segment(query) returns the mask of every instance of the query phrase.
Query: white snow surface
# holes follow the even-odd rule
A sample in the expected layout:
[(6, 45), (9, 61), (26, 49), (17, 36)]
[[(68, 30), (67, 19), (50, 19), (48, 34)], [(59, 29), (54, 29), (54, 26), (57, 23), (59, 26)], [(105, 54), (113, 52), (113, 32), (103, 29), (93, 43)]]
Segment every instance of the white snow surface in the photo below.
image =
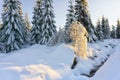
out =
[(92, 77), (91, 80), (120, 80), (120, 41), (116, 46), (114, 50), (110, 53), (113, 53), (111, 55), (103, 66), (99, 69), (95, 75), (95, 76)]
[[(30, 47), (15, 51), (8, 54), (0, 54), (0, 80), (120, 80), (120, 73), (119, 69), (120, 65), (119, 60), (120, 62), (120, 56), (119, 52), (120, 46), (120, 40), (117, 40), (112, 39), (108, 40), (103, 41), (105, 42), (100, 42), (89, 44), (88, 45), (88, 53), (93, 56), (97, 56), (94, 60), (90, 58), (86, 60), (80, 59), (78, 64), (74, 70), (71, 70), (70, 68), (73, 62), (74, 56), (75, 56), (72, 49), (67, 45), (63, 44), (52, 47), (50, 46), (42, 46), (38, 44), (34, 45)], [(94, 76), (90, 78), (82, 75), (83, 74), (89, 74), (91, 70), (95, 68), (95, 66), (100, 65), (107, 57), (108, 59), (106, 63), (98, 70)], [(109, 59), (107, 55), (112, 55), (109, 57)]]

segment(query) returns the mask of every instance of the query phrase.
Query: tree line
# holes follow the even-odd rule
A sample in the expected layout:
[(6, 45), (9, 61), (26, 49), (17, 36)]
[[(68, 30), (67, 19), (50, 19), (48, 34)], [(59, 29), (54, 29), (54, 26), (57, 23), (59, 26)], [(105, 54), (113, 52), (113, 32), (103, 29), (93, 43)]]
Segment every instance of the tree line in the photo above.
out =
[[(66, 22), (64, 28), (60, 28), (59, 31), (56, 30), (57, 26), (55, 25), (55, 21), (54, 19), (55, 17), (53, 5), (52, 6), (53, 0), (38, 0), (36, 1), (34, 6), (33, 9), (32, 25), (31, 27), (29, 19), (27, 13), (24, 18), (21, 6), (22, 8), (22, 3), (18, 0), (3, 0), (3, 4), (2, 17), (2, 24), (0, 24), (0, 43), (2, 43), (5, 47), (5, 52), (11, 52), (11, 51), (20, 49), (27, 46), (36, 44), (47, 45), (55, 45), (58, 43), (70, 43), (71, 41), (68, 31), (69, 26), (75, 21), (79, 21), (86, 29), (88, 32), (88, 42), (96, 42), (97, 40), (101, 40), (111, 38), (111, 37), (115, 38), (119, 38), (120, 36), (120, 31), (119, 29), (120, 27), (117, 27), (117, 29), (116, 30), (114, 26), (112, 31), (110, 31), (109, 21), (103, 17), (102, 20), (103, 21), (98, 21), (96, 28), (92, 23), (90, 15), (88, 8), (88, 2), (85, 0), (75, 0), (75, 4), (72, 3), (74, 3), (73, 0), (69, 0), (68, 2), (69, 4), (68, 8), (68, 12), (66, 16)], [(118, 22), (118, 26), (119, 26), (120, 26), (119, 21)]]

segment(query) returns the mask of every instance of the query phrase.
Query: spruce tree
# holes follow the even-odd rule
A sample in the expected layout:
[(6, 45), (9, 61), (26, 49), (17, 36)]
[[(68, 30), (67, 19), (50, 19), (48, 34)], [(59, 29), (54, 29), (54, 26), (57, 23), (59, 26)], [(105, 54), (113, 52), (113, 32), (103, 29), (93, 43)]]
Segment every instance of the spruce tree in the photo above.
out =
[(59, 26), (59, 31), (52, 37), (48, 44), (48, 45), (52, 46), (60, 43), (64, 43), (64, 30), (60, 27)]
[(94, 28), (92, 24), (92, 22), (90, 18), (90, 15), (88, 9), (88, 4), (86, 0), (75, 0), (75, 19), (83, 24), (87, 30), (89, 34), (88, 38), (89, 42), (91, 42), (96, 41), (97, 37), (96, 37)]
[(26, 13), (24, 17), (25, 24), (26, 28), (26, 39), (28, 42), (29, 44), (30, 40), (30, 35), (32, 27), (31, 28), (30, 22), (28, 17), (28, 13)]
[(65, 43), (70, 43), (71, 41), (68, 33), (67, 32), (68, 29), (72, 23), (75, 19), (75, 10), (74, 9), (73, 0), (69, 0), (68, 2), (69, 4), (68, 8), (69, 7), (68, 11), (67, 9), (68, 13), (66, 16), (67, 16), (65, 27), (64, 30), (64, 35)]
[(110, 28), (108, 19), (106, 19), (105, 22), (105, 31), (104, 29), (105, 33), (104, 32), (105, 39), (109, 39), (110, 37)]
[(120, 20), (117, 21), (117, 26), (116, 33), (118, 40), (120, 37)]
[(116, 31), (115, 26), (112, 26), (111, 37), (115, 39), (117, 38), (116, 33)]
[(98, 20), (96, 28), (97, 36), (99, 40), (103, 40), (104, 38), (102, 28), (100, 21), (101, 20)]
[(103, 15), (101, 23), (102, 27), (103, 35), (105, 40), (106, 32), (106, 21), (104, 16)]
[(1, 20), (0, 23), (0, 30), (2, 26)]
[(22, 10), (21, 7), (21, 2), (18, 0), (4, 0), (3, 8), (2, 17), (2, 21), (3, 23), (2, 28), (0, 33), (1, 37), (0, 38), (0, 42), (5, 44), (6, 46), (6, 52), (9, 52), (13, 50), (17, 50), (21, 48), (22, 48), (26, 41), (24, 33), (25, 33), (25, 28), (24, 30), (25, 26), (23, 25), (23, 21), (24, 21), (21, 14), (20, 15), (20, 10)]
[(42, 38), (40, 44), (47, 44), (50, 39), (56, 32), (56, 28), (54, 18), (55, 17), (53, 11), (54, 13), (53, 8), (52, 4), (54, 2), (51, 0), (44, 0), (43, 3), (43, 11), (42, 24), (43, 22), (42, 27)]
[(31, 31), (32, 27), (30, 23), (29, 16), (28, 18), (28, 13), (26, 13), (24, 17), (25, 23), (27, 30), (27, 31)]
[(68, 13), (66, 16), (67, 16), (66, 22), (65, 29), (66, 31), (68, 28), (72, 23), (75, 19), (75, 12), (73, 2), (73, 0), (69, 0), (68, 2), (69, 4), (68, 8), (69, 6)]
[(42, 28), (41, 30), (42, 24), (42, 17), (43, 19), (42, 14), (42, 0), (37, 0), (36, 3), (35, 8), (34, 6), (33, 19), (32, 24), (33, 24), (31, 32), (31, 44), (36, 44), (40, 43), (40, 41), (42, 37), (41, 38), (42, 32)]

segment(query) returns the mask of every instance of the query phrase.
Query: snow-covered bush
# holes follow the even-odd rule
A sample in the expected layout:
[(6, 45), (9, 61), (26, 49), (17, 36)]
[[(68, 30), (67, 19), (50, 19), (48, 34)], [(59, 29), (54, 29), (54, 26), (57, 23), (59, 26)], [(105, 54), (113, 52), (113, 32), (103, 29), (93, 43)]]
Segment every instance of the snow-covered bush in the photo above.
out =
[(71, 40), (72, 40), (72, 44), (74, 52), (75, 52), (76, 56), (86, 59), (88, 57), (87, 50), (87, 38), (88, 34), (85, 28), (80, 22), (76, 21), (74, 22), (73, 22), (69, 28), (69, 32)]

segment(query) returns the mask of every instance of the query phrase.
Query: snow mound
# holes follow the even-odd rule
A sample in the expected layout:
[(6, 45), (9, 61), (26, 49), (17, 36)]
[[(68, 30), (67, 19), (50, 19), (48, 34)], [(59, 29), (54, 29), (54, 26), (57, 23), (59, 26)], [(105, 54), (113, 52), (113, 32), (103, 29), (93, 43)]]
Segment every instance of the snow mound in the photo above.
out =
[[(88, 51), (90, 56), (89, 59), (85, 60), (84, 60), (80, 58), (78, 64), (75, 69), (71, 70), (71, 66), (75, 55), (74, 54), (74, 53), (70, 47), (71, 46), (63, 44), (52, 47), (50, 46), (42, 46), (38, 44), (34, 45), (30, 47), (15, 51), (9, 54), (0, 54), (0, 80), (99, 80), (101, 76), (101, 80), (105, 80), (109, 77), (105, 75), (109, 75), (110, 76), (115, 74), (116, 80), (119, 80), (119, 73), (116, 72), (119, 72), (119, 65), (116, 63), (119, 63), (119, 51), (120, 47), (119, 46), (119, 40), (114, 40), (110, 39), (112, 40), (105, 40), (104, 42), (100, 42), (89, 44), (88, 45)], [(89, 75), (91, 70), (95, 68), (98, 64), (99, 65), (108, 58), (108, 55), (111, 55), (107, 62), (105, 63), (108, 63), (104, 66), (103, 64), (103, 68), (100, 68), (94, 77), (90, 78), (83, 75)], [(111, 66), (113, 67), (109, 68), (107, 68)], [(103, 74), (103, 73), (105, 73), (104, 77)], [(114, 65), (112, 64), (110, 63), (114, 63)], [(107, 70), (108, 71), (110, 72), (107, 73)], [(111, 80), (110, 79), (112, 80), (112, 78), (108, 79)], [(117, 44), (118, 44), (118, 46), (116, 46)], [(116, 62), (113, 61), (116, 60)], [(116, 54), (113, 54), (114, 53)], [(105, 72), (106, 71), (106, 74)], [(114, 79), (114, 76), (113, 77)]]
[[(73, 51), (65, 45), (63, 44), (58, 46), (53, 47), (49, 47), (45, 46), (35, 45), (28, 48), (16, 51), (8, 55), (1, 56), (0, 62), (0, 80), (57, 80), (61, 78), (61, 74), (62, 75), (66, 73), (63, 71), (70, 70), (70, 67), (72, 64), (74, 56)], [(6, 76), (7, 74), (7, 78)]]

